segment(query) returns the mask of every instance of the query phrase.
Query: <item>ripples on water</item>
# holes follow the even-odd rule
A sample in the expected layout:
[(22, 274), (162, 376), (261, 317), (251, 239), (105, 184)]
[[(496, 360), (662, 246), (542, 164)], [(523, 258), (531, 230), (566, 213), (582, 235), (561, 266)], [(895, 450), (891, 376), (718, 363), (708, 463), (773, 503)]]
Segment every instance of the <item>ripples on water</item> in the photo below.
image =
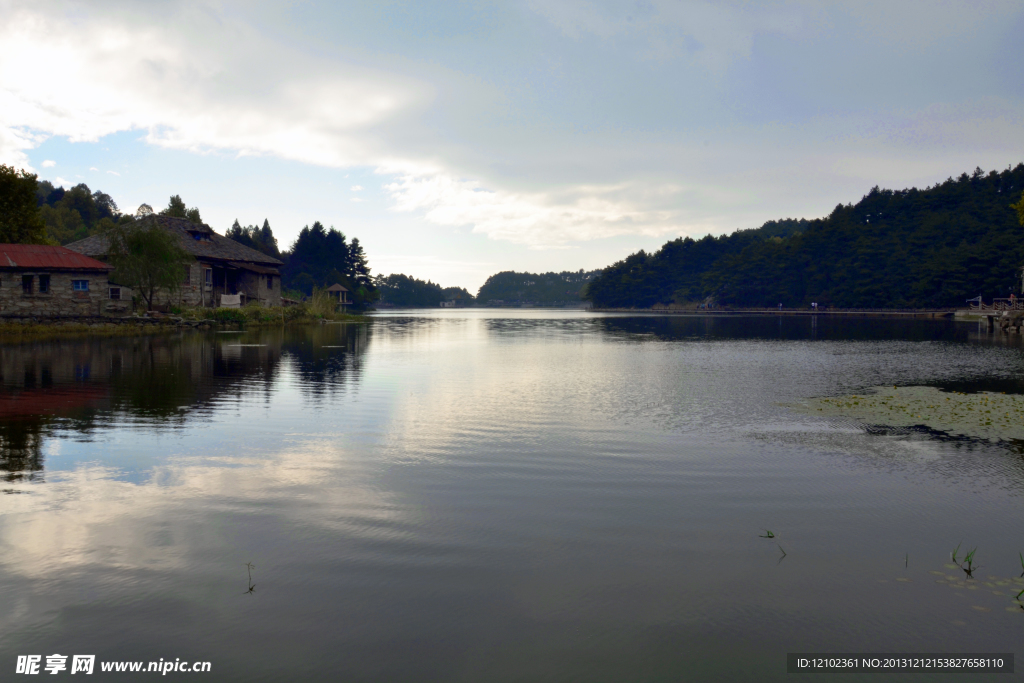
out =
[[(10, 608), (0, 614), (0, 671), (20, 654), (93, 653), (101, 660), (209, 659), (217, 680), (769, 680), (784, 677), (786, 651), (1010, 652), (1019, 641), (1024, 615), (1010, 612), (1010, 590), (950, 590), (933, 580), (957, 542), (977, 548), (983, 572), (1008, 581), (1020, 572), (1023, 465), (1020, 445), (956, 439), (923, 430), (886, 428), (796, 415), (783, 404), (811, 396), (842, 395), (885, 384), (1024, 393), (1020, 340), (949, 322), (865, 319), (628, 317), (541, 311), (430, 311), (384, 313), (365, 325), (30, 344), (0, 348), (0, 474), (0, 586)], [(245, 562), (256, 565), (250, 593)], [(768, 527), (776, 539), (757, 538)]]

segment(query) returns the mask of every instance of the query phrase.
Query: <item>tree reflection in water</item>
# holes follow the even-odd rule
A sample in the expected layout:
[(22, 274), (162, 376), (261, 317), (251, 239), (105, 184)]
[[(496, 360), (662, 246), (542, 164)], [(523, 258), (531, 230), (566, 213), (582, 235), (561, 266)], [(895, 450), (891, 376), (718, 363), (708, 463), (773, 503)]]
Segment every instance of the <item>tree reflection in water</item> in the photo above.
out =
[(341, 389), (359, 377), (361, 366), (359, 359), (370, 341), (366, 325), (326, 325), (223, 334), (191, 332), (171, 335), (41, 342), (0, 347), (0, 472), (7, 482), (41, 480), (44, 467), (43, 445), (53, 430), (71, 430), (84, 439), (113, 422), (144, 425), (148, 428), (181, 428), (191, 421), (208, 419), (216, 406), (259, 390), (269, 397), (285, 366), (290, 365), (301, 379), (302, 391), (313, 398)]

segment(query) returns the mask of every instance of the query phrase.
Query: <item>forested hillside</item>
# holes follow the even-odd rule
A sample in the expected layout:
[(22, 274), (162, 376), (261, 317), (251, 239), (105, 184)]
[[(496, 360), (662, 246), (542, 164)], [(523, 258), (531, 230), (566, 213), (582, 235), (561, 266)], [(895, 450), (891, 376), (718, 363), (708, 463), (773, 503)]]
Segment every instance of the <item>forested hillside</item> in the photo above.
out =
[[(587, 296), (599, 307), (648, 307), (660, 303), (694, 303), (712, 297), (717, 303), (738, 306), (806, 306), (811, 302), (840, 307), (924, 308), (961, 306), (972, 296), (1006, 297), (1014, 286), (1020, 292), (1020, 269), (1024, 264), (1024, 231), (1013, 206), (1024, 193), (1024, 163), (1010, 170), (985, 174), (981, 169), (923, 190), (883, 190), (875, 187), (855, 205), (839, 205), (828, 217), (811, 221), (773, 221), (758, 229), (698, 240), (682, 238), (666, 243), (657, 253), (638, 252), (605, 269), (589, 286)], [(789, 232), (779, 226), (798, 227)]]
[(551, 272), (542, 274), (522, 273), (506, 271), (490, 276), (480, 289), (476, 297), (478, 302), (483, 305), (499, 301), (509, 304), (520, 304), (525, 303), (545, 305), (561, 305), (581, 302), (581, 290), (601, 271), (592, 271), (586, 272), (582, 270), (577, 271)]
[(119, 219), (121, 215), (117, 205), (109, 195), (100, 191), (92, 192), (86, 184), (82, 183), (69, 190), (53, 186), (48, 180), (38, 181), (36, 188), (37, 205), (46, 228), (47, 237), (52, 241), (62, 245), (85, 238), (111, 225)]
[(402, 274), (393, 274), (386, 276), (380, 276), (375, 279), (375, 284), (380, 294), (380, 303), (388, 306), (405, 307), (439, 307), (442, 301), (457, 300), (460, 306), (468, 306), (474, 303), (473, 297), (464, 288), (452, 287), (444, 288), (430, 281), (425, 281)]

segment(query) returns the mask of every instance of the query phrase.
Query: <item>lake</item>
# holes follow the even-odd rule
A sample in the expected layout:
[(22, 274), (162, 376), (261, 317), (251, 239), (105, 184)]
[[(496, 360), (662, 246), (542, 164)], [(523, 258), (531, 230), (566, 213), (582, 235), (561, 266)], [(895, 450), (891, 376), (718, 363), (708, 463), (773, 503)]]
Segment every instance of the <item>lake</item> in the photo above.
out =
[[(32, 343), (0, 347), (0, 593), (0, 669), (9, 681), (19, 655), (96, 654), (96, 680), (152, 680), (155, 674), (101, 673), (100, 661), (209, 661), (207, 675), (169, 672), (168, 677), (224, 681), (575, 681), (784, 680), (787, 652), (1014, 652), (1024, 632), (1024, 609), (1014, 608), (1024, 546), (1024, 444), (952, 437), (925, 429), (891, 428), (799, 413), (791, 405), (811, 397), (847, 395), (881, 384), (1024, 394), (1024, 352), (1018, 336), (988, 335), (976, 325), (949, 321), (779, 317), (675, 317), (606, 315), (581, 311), (471, 310), (388, 311), (363, 324)], [(949, 562), (959, 543), (959, 557), (977, 547), (973, 580)], [(885, 680), (965, 680), (961, 674), (909, 674)]]

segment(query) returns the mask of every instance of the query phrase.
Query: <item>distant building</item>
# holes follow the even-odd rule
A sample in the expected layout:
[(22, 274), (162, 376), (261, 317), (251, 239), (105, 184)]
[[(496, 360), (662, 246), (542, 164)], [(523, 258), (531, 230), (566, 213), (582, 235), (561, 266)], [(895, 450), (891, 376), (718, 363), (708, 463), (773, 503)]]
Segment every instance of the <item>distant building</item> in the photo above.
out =
[(121, 315), (131, 311), (131, 292), (125, 288), (110, 286), (108, 276), (113, 267), (90, 257), (60, 246), (12, 244), (0, 244), (0, 317), (51, 317)]
[[(176, 303), (188, 306), (219, 306), (221, 295), (241, 295), (241, 305), (254, 301), (266, 306), (281, 306), (280, 261), (219, 234), (204, 224), (194, 224), (187, 220), (154, 214), (140, 219), (141, 223), (150, 223), (179, 237), (182, 247), (197, 260), (184, 270), (182, 286), (170, 302), (166, 294), (157, 298), (161, 304)], [(109, 254), (110, 242), (104, 235), (94, 235), (67, 245), (67, 249), (96, 258), (105, 258)]]

